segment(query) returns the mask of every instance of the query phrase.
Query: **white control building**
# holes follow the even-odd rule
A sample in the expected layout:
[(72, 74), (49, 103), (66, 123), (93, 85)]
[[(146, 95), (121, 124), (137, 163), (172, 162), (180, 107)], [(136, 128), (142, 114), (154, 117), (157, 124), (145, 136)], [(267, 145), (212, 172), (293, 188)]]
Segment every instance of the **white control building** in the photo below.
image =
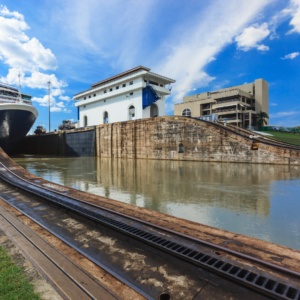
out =
[(170, 83), (175, 83), (175, 80), (150, 72), (151, 69), (141, 66), (132, 69), (91, 85), (91, 88), (75, 95), (72, 99), (78, 101), (75, 105), (78, 109), (78, 115), (80, 127), (91, 126), (109, 123), (161, 116), (165, 116), (165, 96), (171, 93)]

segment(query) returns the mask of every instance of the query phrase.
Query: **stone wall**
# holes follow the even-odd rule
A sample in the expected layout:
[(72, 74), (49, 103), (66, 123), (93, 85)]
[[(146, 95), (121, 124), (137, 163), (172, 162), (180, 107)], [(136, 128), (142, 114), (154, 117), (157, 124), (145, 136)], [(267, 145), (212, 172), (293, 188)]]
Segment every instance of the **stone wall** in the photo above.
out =
[[(207, 161), (233, 162), (254, 163), (287, 164), (291, 164), (300, 165), (300, 151), (292, 151), (260, 143), (258, 150), (251, 150), (252, 146), (252, 140), (240, 136), (202, 121), (183, 117), (166, 116), (132, 121), (115, 123), (96, 126), (96, 155), (102, 157), (117, 157), (138, 158), (184, 160)], [(178, 153), (180, 144), (184, 147), (183, 153)]]

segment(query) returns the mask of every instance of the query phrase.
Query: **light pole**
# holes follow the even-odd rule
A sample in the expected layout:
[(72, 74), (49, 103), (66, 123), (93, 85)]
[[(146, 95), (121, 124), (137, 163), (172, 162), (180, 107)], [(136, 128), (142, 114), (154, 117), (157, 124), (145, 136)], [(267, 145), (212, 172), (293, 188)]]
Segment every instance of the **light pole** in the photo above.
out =
[(50, 91), (51, 81), (49, 81), (48, 83), (47, 81), (48, 87), (48, 99), (49, 113), (49, 133), (50, 131)]

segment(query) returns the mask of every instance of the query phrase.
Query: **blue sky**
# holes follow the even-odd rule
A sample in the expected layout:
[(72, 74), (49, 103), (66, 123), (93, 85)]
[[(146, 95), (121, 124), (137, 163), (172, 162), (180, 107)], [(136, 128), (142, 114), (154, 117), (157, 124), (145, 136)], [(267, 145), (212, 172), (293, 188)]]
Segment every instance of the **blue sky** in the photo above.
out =
[(263, 78), (269, 82), (270, 124), (289, 126), (300, 126), (300, 95), (299, 91), (300, 59), (300, 0), (281, 1), (263, 0), (220, 0), (206, 1), (150, 0), (140, 1), (136, 0), (118, 1), (88, 0), (40, 1), (34, 0), (20, 1), (10, 0), (0, 2), (0, 80), (12, 84), (17, 84), (19, 70), (22, 78), (22, 91), (32, 95), (34, 103), (39, 112), (37, 123), (48, 127), (48, 106), (47, 83), (50, 79), (52, 83), (51, 108), (51, 129), (57, 128), (63, 119), (77, 119), (77, 111), (72, 100), (73, 95), (88, 88), (92, 84), (136, 66), (141, 65), (151, 68), (153, 72), (175, 79), (171, 96), (167, 98), (167, 114), (173, 114), (173, 105), (182, 101), (183, 96), (251, 82), (258, 78)]

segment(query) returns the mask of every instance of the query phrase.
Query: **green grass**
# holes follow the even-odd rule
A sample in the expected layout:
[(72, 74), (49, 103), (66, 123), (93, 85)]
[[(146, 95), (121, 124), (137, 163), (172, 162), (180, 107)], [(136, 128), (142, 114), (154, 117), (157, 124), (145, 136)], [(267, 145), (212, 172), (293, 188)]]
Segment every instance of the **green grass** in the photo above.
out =
[(296, 134), (282, 132), (266, 131), (261, 131), (261, 132), (270, 134), (273, 136), (265, 136), (271, 138), (284, 142), (296, 145), (300, 145), (300, 135)]
[(23, 273), (21, 268), (16, 265), (10, 256), (8, 256), (6, 250), (0, 246), (0, 299), (10, 300), (22, 300), (41, 299), (37, 293), (34, 293), (34, 289), (33, 285), (28, 282)]

